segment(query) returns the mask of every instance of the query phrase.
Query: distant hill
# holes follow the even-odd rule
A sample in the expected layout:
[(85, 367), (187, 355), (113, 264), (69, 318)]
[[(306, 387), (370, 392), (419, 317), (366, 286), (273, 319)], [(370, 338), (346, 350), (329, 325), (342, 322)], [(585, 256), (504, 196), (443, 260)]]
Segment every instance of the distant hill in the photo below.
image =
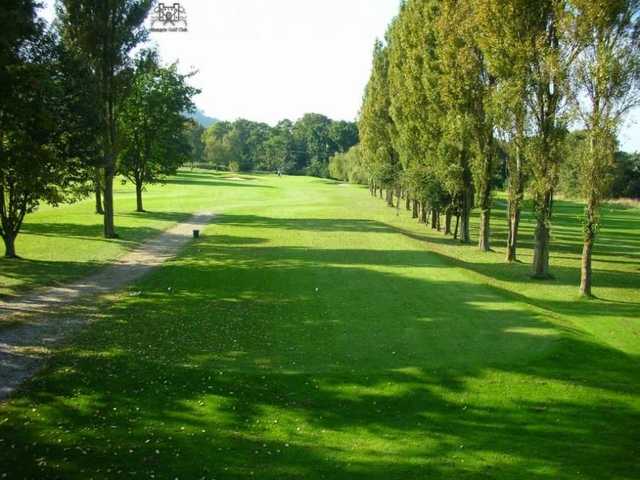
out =
[(198, 110), (194, 113), (189, 116), (204, 127), (206, 128), (213, 124), (217, 122), (218, 120), (212, 117), (207, 116), (203, 111), (199, 110)]

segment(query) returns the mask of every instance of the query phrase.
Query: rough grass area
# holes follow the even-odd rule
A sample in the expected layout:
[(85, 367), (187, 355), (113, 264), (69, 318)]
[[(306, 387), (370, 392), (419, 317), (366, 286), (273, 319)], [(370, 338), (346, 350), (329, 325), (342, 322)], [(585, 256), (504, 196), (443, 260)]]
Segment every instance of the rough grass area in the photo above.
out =
[[(101, 308), (101, 318), (55, 355), (48, 369), (0, 409), (0, 473), (12, 478), (300, 479), (399, 480), (422, 479), (640, 479), (640, 210), (609, 206), (595, 253), (595, 301), (577, 301), (581, 207), (560, 201), (555, 211), (552, 268), (557, 279), (546, 283), (529, 281), (531, 215), (524, 215), (522, 264), (503, 265), (503, 243), (494, 243), (495, 253), (482, 254), (473, 246), (460, 246), (368, 196), (366, 189), (316, 179), (260, 176), (229, 184), (213, 173), (181, 175), (169, 189), (181, 189), (170, 209), (208, 208), (219, 213), (215, 222), (182, 255), (130, 288), (140, 293)], [(499, 197), (493, 221), (495, 238), (504, 237), (503, 204)], [(72, 223), (76, 207), (58, 211), (56, 223)], [(46, 225), (47, 212), (37, 219)]]

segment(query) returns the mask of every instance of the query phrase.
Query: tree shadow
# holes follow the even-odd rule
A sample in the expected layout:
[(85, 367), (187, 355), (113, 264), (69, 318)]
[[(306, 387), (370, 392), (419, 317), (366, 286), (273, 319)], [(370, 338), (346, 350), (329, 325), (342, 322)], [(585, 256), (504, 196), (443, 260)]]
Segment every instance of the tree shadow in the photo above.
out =
[[(1, 411), (0, 438), (13, 447), (0, 449), (0, 459), (12, 476), (82, 478), (89, 476), (120, 478), (124, 475), (190, 478), (337, 479), (499, 478), (504, 479), (638, 478), (640, 468), (633, 454), (638, 444), (640, 358), (621, 352), (557, 322), (494, 288), (428, 271), (446, 265), (438, 255), (426, 251), (322, 250), (267, 246), (265, 239), (238, 235), (205, 236), (179, 259), (151, 274), (139, 287), (143, 294), (111, 306), (97, 323), (54, 359), (48, 370)], [(378, 232), (377, 224), (313, 221), (325, 231), (359, 228)], [(293, 219), (276, 220), (285, 228), (295, 228)], [(249, 225), (262, 225), (262, 217), (248, 217)], [(310, 219), (302, 219), (299, 229), (308, 229)]]
[(222, 214), (216, 217), (216, 224), (234, 226), (246, 226), (250, 227), (305, 231), (342, 232), (382, 232), (393, 233), (394, 229), (388, 225), (374, 220), (362, 219), (336, 219), (314, 218), (280, 218), (251, 215)]

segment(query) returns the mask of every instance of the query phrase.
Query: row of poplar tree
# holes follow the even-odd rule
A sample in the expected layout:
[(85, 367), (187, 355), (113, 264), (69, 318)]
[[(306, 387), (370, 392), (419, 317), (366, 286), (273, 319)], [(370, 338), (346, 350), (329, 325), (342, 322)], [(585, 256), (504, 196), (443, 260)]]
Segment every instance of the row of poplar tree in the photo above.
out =
[[(469, 243), (469, 216), (474, 206), (480, 212), (479, 249), (489, 251), (491, 243), (490, 216), (494, 175), (502, 155), (506, 155), (508, 207), (507, 261), (516, 261), (520, 215), (525, 194), (530, 195), (535, 213), (534, 278), (548, 278), (552, 208), (565, 137), (571, 127), (583, 129), (585, 139), (576, 146), (580, 161), (578, 182), (585, 202), (583, 225), (584, 238), (580, 292), (590, 297), (592, 249), (600, 222), (600, 204), (605, 194), (617, 144), (617, 132), (625, 114), (638, 103), (640, 14), (636, 0), (406, 0), (386, 33), (385, 40), (375, 44), (372, 73), (365, 92), (359, 123), (361, 155), (369, 173), (372, 193), (385, 189), (389, 204), (400, 194), (413, 202), (415, 217), (421, 208), (424, 221), (429, 213), (439, 221), (441, 211), (445, 216), (445, 231)], [(452, 217), (457, 219), (455, 231), (451, 229)]]
[(16, 257), (15, 241), (26, 215), (43, 202), (55, 205), (94, 195), (96, 200), (96, 211), (104, 216), (104, 236), (115, 238), (113, 186), (116, 175), (121, 174), (136, 185), (138, 211), (143, 211), (142, 196), (144, 185), (172, 172), (189, 159), (191, 149), (184, 114), (195, 110), (191, 98), (199, 92), (188, 84), (188, 76), (178, 73), (175, 65), (163, 67), (155, 50), (141, 48), (148, 37), (144, 22), (153, 4), (152, 0), (60, 0), (56, 2), (56, 18), (51, 26), (37, 15), (38, 4), (32, 0), (4, 0), (0, 5), (0, 213), (0, 234), (5, 242), (5, 257)]

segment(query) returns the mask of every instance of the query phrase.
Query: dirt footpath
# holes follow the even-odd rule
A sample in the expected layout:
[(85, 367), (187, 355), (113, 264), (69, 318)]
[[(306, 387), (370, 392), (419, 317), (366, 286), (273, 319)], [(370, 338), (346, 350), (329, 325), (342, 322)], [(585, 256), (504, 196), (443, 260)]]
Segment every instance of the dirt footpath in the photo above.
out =
[(0, 316), (10, 319), (14, 315), (28, 315), (27, 320), (14, 327), (0, 329), (0, 400), (6, 398), (24, 381), (32, 376), (43, 364), (51, 348), (62, 341), (66, 335), (86, 323), (88, 318), (69, 317), (50, 315), (65, 307), (86, 298), (114, 292), (133, 282), (174, 256), (192, 239), (192, 230), (201, 229), (210, 222), (215, 215), (207, 212), (199, 213), (167, 230), (155, 238), (126, 254), (111, 265), (88, 277), (64, 286), (48, 288), (36, 291), (12, 302), (0, 302)]

